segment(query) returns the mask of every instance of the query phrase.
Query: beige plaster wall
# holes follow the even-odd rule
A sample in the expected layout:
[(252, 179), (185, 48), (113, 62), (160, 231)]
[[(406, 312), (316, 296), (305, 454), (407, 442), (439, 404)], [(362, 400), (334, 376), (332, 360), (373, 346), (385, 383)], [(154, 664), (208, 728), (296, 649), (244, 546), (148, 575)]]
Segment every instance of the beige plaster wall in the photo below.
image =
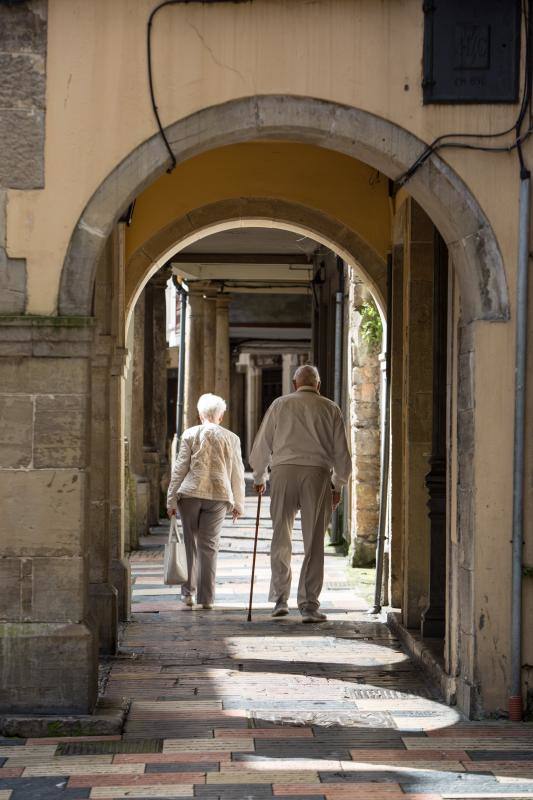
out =
[[(297, 0), (258, 0), (244, 4), (187, 5), (164, 8), (154, 23), (153, 36), (155, 86), (164, 125), (205, 107), (252, 94), (286, 93), (328, 99), (367, 110), (403, 126), (426, 141), (448, 130), (495, 130), (507, 126), (516, 111), (513, 107), (495, 106), (481, 110), (477, 107), (422, 107), (421, 98), (422, 7), (419, 0), (386, 3), (373, 0), (319, 0), (311, 5)], [(146, 57), (146, 24), (153, 0), (49, 0), (45, 188), (41, 191), (9, 191), (7, 210), (7, 249), (11, 256), (28, 258), (29, 312), (49, 314), (55, 311), (60, 270), (70, 235), (85, 204), (104, 178), (130, 151), (156, 131), (148, 96)], [(514, 250), (517, 172), (510, 157), (447, 151), (446, 157), (464, 178), (492, 222), (506, 261), (514, 263)]]

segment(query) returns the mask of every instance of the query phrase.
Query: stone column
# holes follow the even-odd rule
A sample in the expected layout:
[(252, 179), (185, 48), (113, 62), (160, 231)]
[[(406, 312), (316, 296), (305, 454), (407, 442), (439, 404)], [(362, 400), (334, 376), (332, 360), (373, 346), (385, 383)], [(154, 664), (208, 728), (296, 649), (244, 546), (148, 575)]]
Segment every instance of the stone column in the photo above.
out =
[(282, 391), (283, 395), (290, 394), (293, 390), (293, 386), (292, 381), (294, 373), (298, 366), (298, 355), (293, 353), (284, 353), (282, 356)]
[(246, 456), (248, 460), (260, 423), (261, 397), (261, 388), (262, 369), (258, 367), (254, 356), (249, 356), (249, 362), (246, 377)]
[(10, 316), (0, 320), (0, 541), (0, 659), (2, 674), (0, 685), (0, 710), (19, 714), (38, 713), (90, 713), (97, 697), (97, 635), (90, 621), (88, 598), (88, 558), (92, 543), (88, 522), (90, 479), (87, 462), (90, 427), (90, 363), (93, 334), (93, 319), (71, 317), (35, 318)]
[(403, 543), (404, 539), (403, 496), (403, 463), (402, 452), (403, 430), (403, 304), (404, 226), (402, 219), (396, 219), (395, 224), (395, 237), (393, 245), (392, 295), (391, 382), (391, 431), (390, 478), (391, 495), (390, 504), (390, 528), (391, 532), (389, 572), (390, 580), (390, 601), (393, 608), (400, 608), (403, 601)]
[(215, 393), (226, 401), (227, 409), (224, 421), (225, 426), (229, 426), (230, 416), (230, 348), (229, 325), (229, 312), (230, 296), (224, 295), (216, 298), (216, 344), (215, 367)]
[(185, 378), (184, 421), (184, 429), (198, 424), (197, 402), (203, 390), (203, 314), (204, 310), (203, 289), (197, 289), (192, 284), (189, 291), (186, 324)]
[(145, 294), (143, 290), (136, 304), (133, 314), (133, 348), (131, 369), (129, 376), (131, 392), (131, 411), (129, 415), (129, 429), (127, 433), (129, 443), (130, 463), (130, 485), (129, 489), (130, 507), (130, 548), (135, 550), (138, 546), (139, 537), (147, 534), (149, 523), (149, 512), (150, 486), (145, 474), (144, 449), (144, 415), (145, 319)]
[(165, 290), (168, 277), (165, 273), (160, 273), (151, 279), (145, 290), (144, 390), (144, 433), (143, 450), (144, 472), (150, 484), (149, 525), (158, 525), (161, 500), (161, 484), (163, 477), (166, 481), (168, 460), (166, 454), (167, 413), (166, 310)]
[(448, 253), (445, 243), (435, 230), (435, 245), (433, 295), (433, 407), (432, 450), (430, 460), (430, 471), (426, 477), (426, 484), (429, 494), (430, 540), (430, 559), (429, 602), (422, 616), (421, 632), (423, 637), (443, 638), (445, 633), (446, 582), (446, 508), (447, 502), (446, 479), (446, 462), (447, 376), (447, 358), (448, 340), (447, 333), (448, 311)]
[(110, 463), (109, 482), (111, 565), (110, 569), (111, 581), (117, 591), (117, 608), (119, 621), (129, 620), (131, 604), (131, 582), (129, 561), (125, 557), (125, 501), (126, 497), (125, 474), (125, 382), (128, 359), (128, 352), (125, 345), (125, 293), (124, 289), (125, 269), (125, 224), (120, 222), (113, 234), (112, 306), (111, 331), (114, 341), (110, 367), (110, 390), (109, 457)]
[(409, 628), (419, 628), (422, 612), (428, 601), (430, 527), (427, 512), (427, 493), (425, 482), (428, 459), (432, 443), (433, 370), (432, 365), (432, 326), (434, 243), (434, 226), (422, 209), (410, 199), (406, 211), (406, 237), (403, 296), (403, 337), (404, 341), (403, 388), (403, 475), (404, 489), (403, 500), (404, 528), (403, 571), (404, 576), (403, 623)]
[(364, 287), (354, 276), (356, 282), (353, 288), (352, 299), (351, 353), (352, 371), (351, 414), (353, 478), (352, 515), (355, 535), (352, 540), (352, 566), (367, 567), (375, 562), (376, 542), (379, 519), (380, 441), (380, 369), (377, 343), (371, 346), (362, 339), (360, 328), (361, 322), (360, 306), (369, 296)]
[(204, 296), (204, 313), (203, 336), (203, 392), (216, 393), (216, 345), (217, 327), (216, 304), (216, 292), (211, 289), (206, 289)]
[(94, 349), (91, 366), (91, 445), (90, 449), (91, 471), (91, 485), (89, 509), (91, 544), (89, 563), (89, 586), (90, 608), (98, 634), (100, 653), (115, 654), (118, 642), (117, 591), (110, 579), (111, 548), (110, 543), (110, 501), (109, 497), (110, 481), (110, 367), (114, 342), (111, 330), (111, 320), (113, 315), (112, 300), (113, 244), (110, 236), (97, 267), (94, 298), (94, 314), (96, 322)]

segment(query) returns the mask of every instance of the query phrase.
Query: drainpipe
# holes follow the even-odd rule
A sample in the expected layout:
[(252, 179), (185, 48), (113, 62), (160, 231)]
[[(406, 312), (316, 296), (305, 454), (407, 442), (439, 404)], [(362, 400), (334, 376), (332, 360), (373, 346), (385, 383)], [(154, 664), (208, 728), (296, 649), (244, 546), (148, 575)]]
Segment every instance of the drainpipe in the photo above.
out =
[(391, 369), (392, 311), (392, 255), (388, 253), (387, 262), (387, 292), (385, 356), (385, 376), (382, 431), (381, 451), (380, 486), (380, 501), (378, 535), (376, 546), (376, 568), (374, 606), (371, 613), (378, 614), (381, 610), (382, 606), (381, 602), (382, 592), (384, 554), (385, 545), (387, 520), (388, 514), (390, 446), (390, 419)]
[[(342, 345), (343, 323), (344, 301), (344, 263), (343, 259), (337, 256), (338, 284), (338, 289), (335, 295), (335, 327), (334, 360), (334, 402), (341, 407), (342, 393)], [(336, 545), (341, 543), (342, 535), (340, 528), (340, 518), (338, 507), (333, 514), (332, 529), (332, 543)]]
[(517, 274), (516, 346), (515, 361), (515, 418), (514, 441), (513, 490), (512, 570), (511, 645), (511, 693), (509, 699), (509, 717), (511, 721), (520, 721), (523, 715), (521, 678), (522, 656), (521, 640), (522, 632), (522, 585), (524, 478), (525, 440), (525, 410), (528, 290), (530, 205), (530, 172), (522, 166), (520, 176), (519, 221), (519, 240)]

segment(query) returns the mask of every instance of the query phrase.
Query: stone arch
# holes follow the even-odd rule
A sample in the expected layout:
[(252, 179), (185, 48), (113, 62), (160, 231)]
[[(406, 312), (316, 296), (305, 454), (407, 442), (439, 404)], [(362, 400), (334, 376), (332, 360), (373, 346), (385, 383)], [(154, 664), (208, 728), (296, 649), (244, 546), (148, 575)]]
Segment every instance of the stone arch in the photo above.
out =
[[(244, 141), (272, 139), (309, 143), (341, 152), (365, 162), (391, 178), (397, 178), (419, 155), (424, 144), (411, 133), (387, 120), (359, 109), (313, 98), (282, 95), (268, 95), (239, 99), (201, 110), (167, 127), (166, 132), (178, 163), (212, 148)], [(450, 251), (459, 279), (464, 319), (504, 320), (509, 316), (508, 294), (502, 257), (495, 235), (485, 215), (473, 195), (459, 177), (443, 160), (433, 155), (409, 182), (409, 192), (425, 210), (439, 229)], [(63, 266), (59, 296), (59, 314), (64, 315), (90, 315), (95, 269), (98, 257), (112, 228), (129, 203), (167, 168), (167, 155), (158, 135), (154, 135), (135, 149), (112, 171), (90, 199), (72, 234)]]
[(238, 198), (234, 200), (223, 200), (203, 207), (176, 220), (158, 232), (133, 253), (126, 264), (126, 308), (130, 311), (147, 281), (173, 255), (194, 242), (218, 231), (239, 227), (271, 227), (284, 228), (313, 238), (339, 254), (359, 272), (383, 311), (386, 292), (386, 265), (384, 260), (355, 232), (328, 215), (314, 209), (295, 203), (267, 198)]

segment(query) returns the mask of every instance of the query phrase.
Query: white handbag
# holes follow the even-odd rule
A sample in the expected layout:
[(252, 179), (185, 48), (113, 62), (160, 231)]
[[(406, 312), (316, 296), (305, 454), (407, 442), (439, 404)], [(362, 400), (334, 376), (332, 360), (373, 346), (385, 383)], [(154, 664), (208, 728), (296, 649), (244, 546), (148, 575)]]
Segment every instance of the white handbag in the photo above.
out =
[(171, 518), (168, 542), (165, 546), (164, 563), (164, 573), (163, 580), (165, 584), (170, 585), (182, 584), (187, 580), (188, 574), (185, 545), (182, 532), (179, 530), (175, 514)]

